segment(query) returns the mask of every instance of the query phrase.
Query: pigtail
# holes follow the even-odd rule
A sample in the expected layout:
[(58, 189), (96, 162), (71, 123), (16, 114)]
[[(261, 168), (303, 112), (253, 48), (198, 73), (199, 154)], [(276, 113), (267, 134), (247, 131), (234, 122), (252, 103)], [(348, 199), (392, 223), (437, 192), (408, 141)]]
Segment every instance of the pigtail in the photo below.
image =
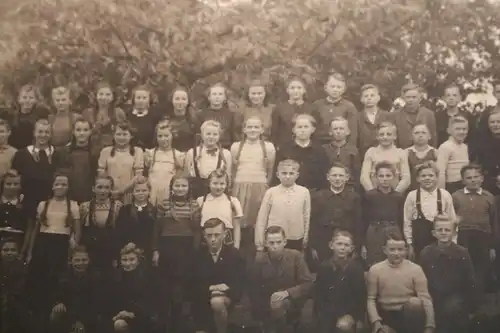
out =
[(85, 224), (87, 226), (92, 226), (95, 224), (94, 217), (96, 207), (95, 198), (95, 197), (90, 201), (89, 205), (88, 214), (88, 218)]
[(41, 213), (39, 218), (40, 222), (40, 224), (44, 226), (44, 227), (48, 227), (47, 215), (50, 202), (51, 199), (46, 199), (48, 200), (44, 201), (44, 205)]
[(267, 172), (269, 163), (269, 159), (265, 144), (265, 142), (262, 137), (259, 140), (263, 155), (263, 167), (266, 174), (267, 176)]
[(236, 173), (237, 168), (239, 164), (239, 162), (243, 148), (244, 145), (246, 141), (245, 135), (243, 139), (239, 144), (238, 150), (234, 159), (234, 167), (233, 167), (235, 171), (234, 173)]
[(106, 227), (110, 227), (110, 226), (114, 227), (115, 225), (115, 208), (116, 202), (112, 197), (110, 200), (110, 208), (108, 213), (108, 217), (106, 223)]
[(67, 215), (66, 217), (65, 224), (66, 227), (73, 227), (74, 225), (74, 219), (71, 210), (71, 202), (68, 196), (66, 196)]
[(149, 169), (151, 170), (153, 168), (156, 161), (157, 148), (155, 147), (153, 151), (153, 154), (151, 163)]
[(226, 172), (227, 172), (227, 161), (223, 153), (223, 149), (220, 143), (219, 142), (217, 146), (218, 150), (219, 158), (221, 159), (223, 166), (220, 168)]

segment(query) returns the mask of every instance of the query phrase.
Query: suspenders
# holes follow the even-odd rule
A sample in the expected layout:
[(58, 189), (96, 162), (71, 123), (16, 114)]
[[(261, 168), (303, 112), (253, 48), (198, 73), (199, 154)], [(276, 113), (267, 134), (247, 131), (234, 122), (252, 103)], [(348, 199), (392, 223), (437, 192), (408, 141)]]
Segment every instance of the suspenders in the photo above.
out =
[[(422, 211), (421, 198), (421, 189), (419, 188), (417, 189), (416, 198), (417, 219), (426, 219)], [(438, 214), (443, 214), (442, 201), (442, 196), (441, 191), (438, 187), (437, 192), (437, 208)]]

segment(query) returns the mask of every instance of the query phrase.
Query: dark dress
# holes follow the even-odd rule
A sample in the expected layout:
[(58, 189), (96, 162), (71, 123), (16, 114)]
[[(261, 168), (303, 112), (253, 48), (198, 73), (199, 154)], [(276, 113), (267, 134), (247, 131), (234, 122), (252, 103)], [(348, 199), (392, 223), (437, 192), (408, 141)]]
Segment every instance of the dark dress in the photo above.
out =
[(146, 207), (139, 209), (135, 204), (129, 204), (121, 207), (116, 221), (115, 244), (116, 255), (118, 256), (120, 249), (129, 243), (133, 243), (140, 249), (144, 250), (145, 259), (148, 264), (151, 262), (151, 257), (154, 223), (156, 216), (154, 207), (149, 203)]
[(13, 112), (4, 112), (0, 117), (8, 121), (11, 127), (11, 134), (8, 141), (10, 145), (19, 150), (33, 144), (34, 140), (33, 134), (34, 132), (34, 126), (37, 120), (42, 119), (48, 119), (49, 114), (49, 110), (43, 107), (39, 106), (33, 108), (31, 112), (26, 114), (22, 113), (18, 110), (13, 110)]
[(167, 119), (169, 120), (172, 128), (172, 147), (177, 150), (182, 152), (186, 152), (196, 144), (195, 139), (195, 126), (193, 116), (191, 117), (186, 116), (182, 117), (174, 116), (169, 116)]

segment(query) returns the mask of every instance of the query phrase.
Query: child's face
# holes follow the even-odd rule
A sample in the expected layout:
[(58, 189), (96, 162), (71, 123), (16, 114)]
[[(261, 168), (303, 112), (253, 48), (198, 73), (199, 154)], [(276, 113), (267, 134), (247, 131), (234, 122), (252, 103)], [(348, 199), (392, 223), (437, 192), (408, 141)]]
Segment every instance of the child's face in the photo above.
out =
[(227, 181), (225, 177), (212, 177), (210, 180), (209, 186), (210, 188), (211, 194), (215, 196), (219, 196), (223, 194), (227, 187)]
[(329, 244), (329, 248), (333, 251), (334, 255), (338, 258), (343, 259), (347, 258), (352, 252), (353, 250), (353, 246), (352, 239), (349, 237), (342, 235), (337, 235)]
[(71, 261), (71, 265), (74, 271), (79, 273), (87, 271), (90, 261), (88, 253), (84, 252), (77, 252), (73, 254)]
[(137, 203), (146, 203), (149, 197), (150, 191), (149, 186), (146, 184), (136, 184), (133, 189), (133, 193), (134, 201)]
[[(500, 136), (500, 113), (494, 113), (490, 115), (488, 119), (488, 126), (492, 134), (496, 136)], [(499, 88), (500, 86), (500, 85), (498, 86)]]
[(281, 255), (284, 251), (286, 243), (287, 243), (285, 238), (282, 233), (270, 233), (272, 234), (267, 234), (266, 237), (265, 245), (268, 251), (271, 256), (277, 256)]
[(248, 139), (255, 140), (259, 139), (263, 133), (264, 132), (262, 122), (260, 119), (255, 118), (251, 118), (246, 121), (243, 130), (243, 132)]
[(444, 244), (453, 242), (452, 241), (456, 231), (454, 227), (454, 223), (450, 221), (436, 221), (434, 224), (434, 228), (432, 232), (433, 236), (436, 238), (438, 242)]
[(210, 88), (210, 90), (208, 98), (209, 102), (212, 107), (221, 107), (226, 99), (226, 91), (224, 87), (219, 86), (215, 86)]
[(15, 177), (9, 176), (11, 177), (7, 177), (4, 179), (3, 188), (3, 195), (9, 197), (15, 197), (20, 193), (21, 187), (21, 178), (19, 177)]
[(122, 254), (120, 257), (120, 264), (124, 271), (128, 272), (133, 271), (138, 267), (139, 263), (139, 259), (136, 253), (128, 253), (126, 254)]
[(377, 171), (376, 176), (377, 182), (379, 187), (386, 189), (392, 187), (392, 183), (394, 179), (394, 174), (392, 170), (387, 168), (381, 168)]
[(377, 133), (377, 139), (380, 145), (384, 147), (389, 147), (393, 145), (396, 139), (395, 131), (393, 127), (389, 126), (381, 128), (380, 128)]
[(284, 186), (291, 186), (295, 184), (299, 176), (299, 172), (298, 171), (295, 167), (291, 166), (281, 166), (280, 168), (279, 166), (277, 173), (277, 177), (280, 181), (280, 183)]
[(203, 235), (206, 242), (211, 250), (214, 251), (220, 249), (223, 243), (226, 233), (225, 227), (222, 224), (215, 227), (209, 228), (205, 228), (203, 231)]
[(401, 263), (405, 258), (407, 253), (407, 248), (405, 243), (403, 240), (399, 241), (390, 239), (391, 240), (387, 240), (386, 244), (384, 247), (384, 252), (389, 262), (396, 265)]
[(455, 123), (454, 125), (453, 123), (449, 129), (449, 132), (450, 136), (458, 142), (464, 142), (465, 138), (467, 137), (468, 129), (468, 124), (466, 123)]
[(461, 99), (460, 91), (459, 91), (458, 87), (453, 87), (445, 90), (443, 98), (446, 103), (448, 107), (453, 107), (457, 106)]
[(343, 94), (345, 92), (346, 86), (345, 82), (342, 81), (332, 77), (328, 79), (328, 80), (324, 87), (325, 91), (328, 95), (330, 97), (334, 99), (339, 99)]
[(0, 128), (0, 145), (4, 145), (7, 144), (9, 136), (10, 136), (11, 132), (6, 125), (1, 125)]
[(21, 91), (19, 94), (18, 98), (18, 102), (21, 108), (27, 110), (33, 108), (36, 103), (36, 96), (34, 91)]
[(87, 144), (91, 135), (91, 128), (89, 123), (87, 122), (76, 122), (74, 127), (73, 134), (75, 137), (77, 143), (83, 144)]
[(64, 92), (66, 93), (54, 93), (53, 91), (52, 98), (55, 107), (57, 111), (65, 111), (69, 110), (71, 103), (69, 91)]
[(130, 144), (130, 142), (132, 138), (131, 134), (129, 130), (124, 130), (118, 127), (117, 127), (114, 134), (114, 140), (116, 145), (120, 147), (124, 147)]
[(315, 128), (312, 124), (310, 120), (306, 118), (297, 118), (295, 124), (293, 128), (293, 133), (298, 140), (306, 141), (310, 139), (315, 130)]
[(462, 181), (466, 188), (470, 190), (475, 190), (479, 189), (482, 185), (484, 178), (480, 171), (479, 170), (471, 169), (464, 172)]
[(134, 94), (134, 107), (139, 110), (144, 110), (149, 108), (150, 104), (150, 92), (146, 90), (136, 90)]
[(51, 130), (50, 125), (41, 124), (37, 124), (34, 131), (34, 137), (36, 144), (44, 146), (44, 145), (48, 145), (51, 135)]
[(220, 139), (220, 132), (219, 128), (212, 126), (208, 126), (203, 129), (201, 135), (203, 143), (207, 146), (211, 147), (216, 146)]
[(2, 260), (9, 261), (15, 260), (18, 257), (19, 253), (18, 245), (14, 242), (9, 241), (9, 242), (4, 243), (1, 250), (1, 256)]
[(249, 88), (248, 96), (250, 101), (253, 105), (262, 105), (266, 96), (266, 92), (264, 87), (262, 86), (253, 86)]
[(332, 167), (328, 173), (327, 176), (327, 180), (329, 181), (330, 185), (333, 189), (339, 190), (344, 188), (345, 185), (349, 178), (348, 174), (344, 168), (336, 167)]
[(339, 121), (332, 121), (330, 128), (330, 132), (335, 142), (336, 141), (344, 141), (349, 133), (349, 129), (347, 123), (344, 121), (337, 120)]
[(409, 90), (405, 92), (402, 96), (402, 97), (406, 104), (405, 104), (408, 108), (412, 108), (413, 109), (418, 107), (421, 99), (421, 94), (419, 90), (417, 89), (412, 89), (414, 90)]
[(172, 139), (172, 133), (170, 129), (168, 128), (162, 128), (164, 129), (159, 129), (157, 132), (157, 139), (158, 147), (163, 149), (167, 149), (171, 147)]
[(437, 184), (437, 175), (433, 169), (432, 168), (429, 168), (421, 170), (417, 177), (417, 180), (421, 188), (430, 191), (435, 189)]
[(57, 176), (54, 181), (53, 184), (52, 188), (54, 197), (63, 197), (67, 194), (69, 186), (69, 182), (68, 177), (64, 176)]
[(366, 107), (372, 107), (377, 105), (380, 100), (380, 96), (378, 90), (373, 88), (369, 88), (371, 89), (364, 90), (362, 93), (361, 98), (361, 103)]
[(93, 188), (93, 191), (97, 200), (106, 200), (110, 197), (112, 190), (112, 183), (110, 179), (98, 178), (100, 179), (97, 179)]
[(188, 95), (186, 91), (178, 90), (173, 94), (172, 99), (173, 106), (175, 111), (182, 111), (184, 112), (188, 105), (189, 101)]
[(113, 101), (113, 93), (109, 87), (102, 87), (97, 91), (97, 95), (96, 98), (99, 105), (107, 106), (108, 105)]
[(302, 82), (298, 81), (293, 81), (291, 82), (290, 82), (287, 88), (287, 95), (288, 93), (290, 99), (294, 101), (298, 101), (302, 100), (305, 94), (305, 88)]
[(187, 179), (181, 178), (180, 179), (176, 179), (172, 185), (172, 191), (175, 196), (183, 197), (187, 195), (189, 190), (189, 182)]
[(413, 142), (415, 145), (423, 145), (428, 144), (429, 140), (431, 139), (429, 131), (425, 125), (416, 125), (413, 130), (412, 132)]

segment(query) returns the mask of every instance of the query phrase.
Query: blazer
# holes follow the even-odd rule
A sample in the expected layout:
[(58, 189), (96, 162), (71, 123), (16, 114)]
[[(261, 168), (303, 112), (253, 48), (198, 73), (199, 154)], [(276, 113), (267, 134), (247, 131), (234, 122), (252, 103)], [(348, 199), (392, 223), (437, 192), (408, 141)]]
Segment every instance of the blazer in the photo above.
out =
[(431, 146), (436, 147), (437, 143), (437, 136), (436, 121), (434, 112), (426, 108), (421, 106), (417, 112), (416, 121), (414, 121), (408, 117), (408, 113), (404, 109), (396, 111), (392, 113), (392, 120), (397, 128), (397, 138), (396, 143), (397, 147), (404, 149), (412, 146), (412, 130), (415, 125), (420, 124), (426, 124), (429, 128), (431, 136), (431, 139), (429, 143)]
[(357, 129), (358, 137), (357, 146), (359, 150), (359, 155), (362, 160), (366, 152), (370, 147), (374, 147), (378, 145), (378, 142), (376, 138), (377, 134), (377, 128), (380, 123), (386, 121), (391, 121), (391, 114), (387, 111), (379, 109), (375, 116), (375, 122), (373, 123), (369, 120), (365, 112), (361, 111), (357, 119)]

